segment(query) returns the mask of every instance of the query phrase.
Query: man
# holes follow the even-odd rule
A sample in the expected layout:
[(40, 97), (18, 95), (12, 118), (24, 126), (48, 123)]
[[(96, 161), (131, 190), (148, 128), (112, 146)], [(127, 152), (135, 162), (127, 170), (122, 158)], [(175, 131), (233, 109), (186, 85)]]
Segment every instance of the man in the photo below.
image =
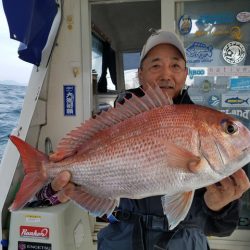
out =
[[(168, 224), (162, 210), (161, 199), (160, 195), (139, 200), (121, 199), (115, 218), (109, 218), (113, 222), (108, 226), (100, 231), (98, 237), (98, 250), (133, 250), (180, 249), (201, 250), (209, 249), (206, 237), (207, 235), (224, 236), (230, 235), (236, 228), (239, 216), (240, 201), (238, 200), (242, 195), (250, 186), (249, 180), (243, 170), (239, 170), (230, 177), (223, 180), (218, 184), (202, 189), (196, 191), (191, 208), (185, 220), (178, 225), (173, 231), (168, 231)], [(139, 73), (138, 71), (139, 79), (143, 89), (150, 85), (158, 84), (162, 90), (171, 98), (175, 104), (185, 103), (192, 104), (187, 92), (183, 89), (188, 72), (186, 66), (186, 57), (184, 48), (182, 43), (174, 33), (163, 31), (158, 31), (150, 36), (143, 48), (141, 55)], [(70, 177), (70, 173), (64, 172), (54, 179), (51, 184), (52, 190), (59, 191), (58, 196), (59, 202), (65, 202), (68, 198), (64, 195), (62, 190), (64, 186), (73, 185), (69, 183)], [(125, 97), (130, 98), (132, 92), (138, 96), (142, 96), (143, 92), (138, 88), (121, 93), (116, 100), (122, 104)]]

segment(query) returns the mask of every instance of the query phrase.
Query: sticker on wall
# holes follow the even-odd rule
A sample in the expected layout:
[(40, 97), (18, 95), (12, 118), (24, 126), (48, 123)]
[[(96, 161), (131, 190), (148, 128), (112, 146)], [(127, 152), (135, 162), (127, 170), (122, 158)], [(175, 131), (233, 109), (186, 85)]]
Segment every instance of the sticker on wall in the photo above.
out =
[(64, 115), (67, 116), (75, 116), (76, 114), (76, 101), (75, 90), (75, 86), (73, 85), (64, 85)]
[(182, 15), (179, 20), (178, 25), (179, 31), (182, 35), (186, 35), (186, 34), (190, 33), (192, 26), (192, 22), (191, 18), (187, 15)]
[(210, 30), (205, 30), (205, 28), (198, 29), (194, 34), (196, 37), (200, 37), (205, 35), (212, 36), (225, 36), (229, 35), (231, 36), (233, 40), (241, 40), (242, 36), (242, 32), (240, 27), (238, 26), (232, 26), (234, 27), (223, 25), (221, 28), (217, 27), (218, 28), (213, 28)]
[(204, 104), (204, 97), (200, 95), (194, 95), (190, 96), (191, 99), (194, 103), (199, 104)]
[(250, 76), (250, 67), (248, 66), (217, 66), (213, 67), (209, 67), (206, 72), (208, 76), (229, 76), (227, 77), (234, 76)]
[(213, 61), (212, 57), (213, 53), (213, 47), (212, 45), (208, 45), (204, 43), (198, 42), (194, 42), (186, 49), (187, 61), (189, 63), (196, 63), (207, 62), (211, 62)]
[(243, 22), (244, 23), (250, 21), (250, 12), (241, 12), (237, 14), (236, 18), (239, 22)]
[(248, 77), (244, 78), (236, 78), (230, 79), (230, 89), (233, 90), (250, 90), (250, 78)]
[(249, 121), (250, 119), (250, 110), (248, 109), (243, 110), (245, 109), (220, 109), (220, 111), (230, 115), (232, 115), (238, 118), (243, 118)]
[(43, 217), (36, 215), (26, 215), (25, 218), (26, 222), (31, 223), (40, 223), (41, 222), (41, 218)]
[(210, 91), (212, 87), (212, 83), (208, 80), (204, 80), (201, 84), (201, 90), (204, 92), (209, 92)]
[(188, 68), (188, 75), (190, 79), (193, 79), (195, 75), (196, 76), (204, 76), (206, 72), (205, 71), (204, 69), (200, 68), (196, 68), (194, 69)]
[(213, 95), (211, 96), (210, 96), (208, 100), (208, 104), (213, 107), (215, 107), (219, 106), (220, 102), (220, 98), (218, 96), (214, 95)]
[(230, 64), (235, 64), (239, 63), (245, 58), (246, 54), (246, 50), (243, 44), (237, 41), (233, 41), (228, 43), (227, 43), (223, 49), (222, 53), (224, 60)]
[(248, 107), (249, 109), (250, 105), (249, 99), (249, 94), (243, 93), (234, 93), (230, 94), (223, 94), (222, 97), (222, 107)]
[(47, 243), (32, 242), (22, 241), (18, 241), (18, 250), (32, 250), (36, 249), (43, 250), (50, 250), (52, 249), (52, 245)]
[(238, 26), (233, 26), (231, 29), (230, 36), (231, 34), (232, 39), (240, 41), (238, 40), (241, 40), (242, 36), (240, 27)]
[(200, 25), (217, 24), (215, 25), (222, 24), (230, 24), (234, 22), (235, 18), (233, 14), (234, 13), (230, 13), (226, 12), (227, 13), (220, 12), (222, 13), (210, 14), (205, 14), (200, 16), (196, 22), (196, 24), (202, 26)]
[(20, 227), (20, 237), (38, 238), (42, 238), (47, 239), (49, 238), (50, 231), (49, 233), (49, 228), (45, 227), (30, 226), (22, 225)]

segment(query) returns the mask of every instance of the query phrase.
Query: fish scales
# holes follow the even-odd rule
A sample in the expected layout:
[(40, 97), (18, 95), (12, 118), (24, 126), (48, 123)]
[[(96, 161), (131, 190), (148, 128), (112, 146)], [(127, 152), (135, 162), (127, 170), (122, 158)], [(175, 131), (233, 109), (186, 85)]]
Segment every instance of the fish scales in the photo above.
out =
[[(156, 186), (156, 193), (166, 189), (166, 184), (160, 181), (162, 176), (171, 179), (180, 173), (171, 173), (170, 169), (167, 177), (163, 174), (167, 166), (167, 162), (163, 160), (164, 148), (158, 148), (162, 146), (150, 140), (151, 145), (147, 145), (142, 137), (155, 138), (159, 138), (173, 142), (187, 149), (191, 148), (194, 153), (198, 153), (198, 136), (194, 137), (192, 133), (187, 133), (187, 130), (195, 130), (194, 123), (195, 125), (194, 115), (189, 105), (185, 105), (185, 108), (180, 107), (178, 113), (178, 108), (173, 106), (162, 107), (149, 112), (140, 114), (125, 121), (124, 124), (118, 124), (113, 127), (100, 132), (102, 139), (98, 147), (84, 155), (78, 155), (74, 158), (64, 160), (72, 162), (63, 164), (68, 165), (67, 169), (73, 173), (73, 177), (72, 181), (85, 187), (88, 192), (98, 194), (109, 197), (111, 192), (115, 196), (123, 197), (125, 195), (119, 193), (119, 190), (127, 190), (127, 194), (133, 195), (136, 189), (140, 194), (144, 191), (138, 188), (141, 187), (148, 189)], [(62, 170), (61, 161), (52, 167), (59, 169), (50, 177), (53, 177)], [(142, 140), (141, 144), (133, 141), (136, 134), (136, 140)], [(176, 184), (172, 187), (168, 187), (170, 194), (172, 189), (176, 188)], [(83, 163), (75, 166), (75, 163)], [(149, 191), (147, 191), (145, 197), (148, 195)], [(139, 180), (145, 181), (146, 183), (138, 181)], [(160, 162), (158, 167), (158, 163), (157, 158)], [(175, 126), (180, 123), (179, 127)], [(148, 155), (144, 154), (148, 151)]]

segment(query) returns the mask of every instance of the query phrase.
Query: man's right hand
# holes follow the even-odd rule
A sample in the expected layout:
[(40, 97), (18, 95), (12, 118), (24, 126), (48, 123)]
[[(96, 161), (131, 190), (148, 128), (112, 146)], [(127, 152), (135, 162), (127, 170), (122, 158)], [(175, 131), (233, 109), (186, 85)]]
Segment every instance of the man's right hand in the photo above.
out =
[(65, 195), (64, 190), (65, 189), (69, 190), (74, 188), (74, 184), (70, 182), (71, 177), (71, 173), (68, 171), (62, 171), (52, 180), (51, 185), (52, 189), (57, 193), (58, 200), (62, 203), (64, 203), (68, 201), (69, 199), (69, 197)]

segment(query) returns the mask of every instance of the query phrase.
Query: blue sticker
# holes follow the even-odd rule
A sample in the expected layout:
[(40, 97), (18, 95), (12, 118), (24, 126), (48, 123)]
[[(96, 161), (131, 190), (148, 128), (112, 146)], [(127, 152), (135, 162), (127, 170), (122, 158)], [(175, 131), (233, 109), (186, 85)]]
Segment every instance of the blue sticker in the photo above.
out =
[(214, 95), (213, 95), (209, 97), (208, 104), (213, 107), (215, 107), (219, 106), (220, 102), (220, 98), (218, 96)]
[(201, 15), (198, 19), (196, 23), (198, 25), (215, 24), (229, 24), (234, 23), (235, 19), (235, 17), (233, 13), (216, 13), (218, 14), (213, 14)]
[(230, 79), (230, 89), (233, 90), (250, 90), (250, 78), (248, 77), (244, 78), (238, 78)]
[(186, 49), (187, 61), (189, 63), (194, 63), (209, 62), (209, 63), (213, 61), (212, 54), (213, 56), (213, 47), (212, 45), (208, 45), (204, 43), (198, 42), (194, 42)]
[(192, 26), (192, 22), (191, 18), (187, 15), (182, 15), (179, 20), (178, 25), (179, 31), (182, 35), (186, 35), (186, 34), (190, 33)]
[(193, 79), (195, 75), (196, 76), (204, 76), (205, 75), (205, 71), (206, 70), (202, 69), (197, 68), (199, 69), (194, 69), (188, 68), (188, 74), (190, 79)]
[(64, 85), (64, 115), (67, 116), (75, 116), (76, 114), (76, 110), (75, 106), (76, 102), (75, 91), (75, 86), (73, 85)]

